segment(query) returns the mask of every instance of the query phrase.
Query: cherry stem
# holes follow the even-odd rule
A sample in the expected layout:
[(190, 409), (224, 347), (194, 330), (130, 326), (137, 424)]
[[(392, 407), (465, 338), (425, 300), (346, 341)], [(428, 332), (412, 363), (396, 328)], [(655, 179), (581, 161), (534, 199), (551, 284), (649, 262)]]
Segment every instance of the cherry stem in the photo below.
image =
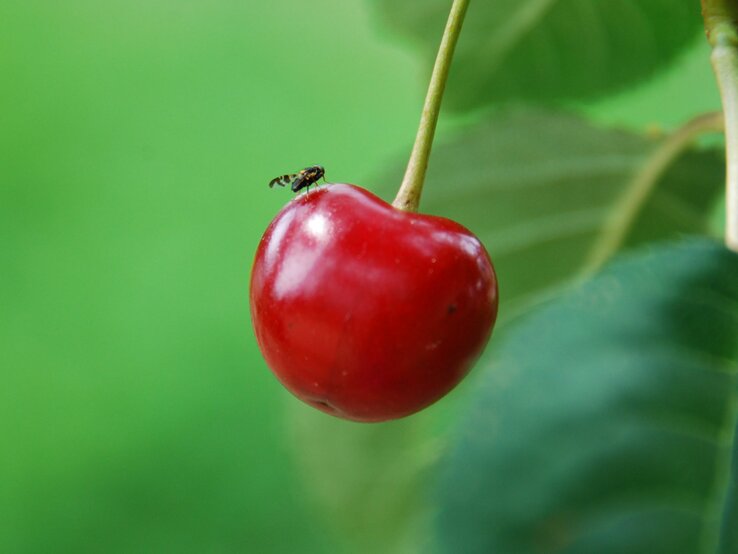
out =
[(738, 253), (738, 0), (702, 0), (702, 10), (707, 38), (712, 47), (711, 60), (722, 99), (724, 118), (726, 150), (726, 218), (725, 241), (728, 248)]
[(433, 70), (421, 117), (420, 123), (413, 148), (401, 186), (393, 203), (394, 208), (411, 212), (417, 212), (419, 204), (443, 95), (456, 44), (460, 33), (469, 0), (454, 0), (450, 12)]

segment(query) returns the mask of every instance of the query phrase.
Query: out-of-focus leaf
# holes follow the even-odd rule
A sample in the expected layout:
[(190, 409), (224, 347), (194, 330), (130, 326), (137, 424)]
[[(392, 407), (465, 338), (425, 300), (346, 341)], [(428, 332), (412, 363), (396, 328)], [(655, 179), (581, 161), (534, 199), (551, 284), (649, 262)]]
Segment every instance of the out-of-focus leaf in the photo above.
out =
[(736, 553), (736, 467), (733, 459), (738, 402), (738, 256), (709, 241), (698, 240), (662, 247), (615, 263), (601, 275), (543, 309), (507, 336), (507, 341), (490, 362), (484, 380), (459, 426), (452, 453), (445, 463), (440, 495), (439, 535), (445, 551), (466, 554), (497, 552), (534, 553)]
[(338, 533), (336, 538), (343, 541), (346, 551), (358, 554), (424, 552), (421, 546), (427, 536), (425, 491), (431, 469), (435, 467), (439, 454), (439, 445), (427, 428), (428, 418), (421, 416), (375, 425), (362, 425), (337, 419), (295, 402), (291, 411), (297, 457), (305, 471), (307, 485), (312, 492), (317, 506)]
[[(650, 75), (667, 64), (698, 35), (702, 27), (699, 6), (690, 0), (490, 0), (471, 3), (457, 49), (448, 87), (448, 103), (455, 109), (470, 109), (492, 102), (514, 99), (545, 101), (566, 98), (584, 98), (618, 90)], [(388, 24), (421, 45), (424, 58), (431, 64), (434, 59), (451, 3), (451, 0), (374, 0)]]
[[(576, 117), (545, 111), (514, 111), (496, 116), (472, 131), (434, 149), (420, 210), (459, 221), (478, 235), (488, 248), (498, 273), (501, 301), (500, 317), (503, 322), (519, 312), (538, 296), (575, 276), (601, 255), (602, 241), (614, 233), (613, 218), (622, 208), (621, 201), (637, 184), (633, 180), (660, 141), (635, 134), (597, 128)], [(723, 153), (716, 150), (689, 151), (665, 173), (653, 192), (631, 207), (635, 217), (623, 241), (625, 247), (671, 238), (683, 233), (707, 233), (714, 204), (722, 193), (724, 178)], [(381, 179), (388, 198), (401, 179), (401, 167), (393, 175)]]

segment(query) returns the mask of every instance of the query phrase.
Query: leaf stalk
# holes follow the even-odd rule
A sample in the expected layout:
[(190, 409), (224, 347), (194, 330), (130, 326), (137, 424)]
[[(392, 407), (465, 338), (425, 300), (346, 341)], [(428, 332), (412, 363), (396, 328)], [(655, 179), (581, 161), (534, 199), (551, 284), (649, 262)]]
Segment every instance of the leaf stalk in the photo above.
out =
[(665, 138), (646, 159), (642, 165), (625, 187), (624, 192), (598, 240), (592, 248), (582, 271), (583, 275), (587, 276), (599, 270), (623, 245), (636, 218), (658, 183), (667, 171), (694, 142), (696, 138), (706, 133), (723, 131), (723, 116), (721, 112), (710, 112), (693, 118)]

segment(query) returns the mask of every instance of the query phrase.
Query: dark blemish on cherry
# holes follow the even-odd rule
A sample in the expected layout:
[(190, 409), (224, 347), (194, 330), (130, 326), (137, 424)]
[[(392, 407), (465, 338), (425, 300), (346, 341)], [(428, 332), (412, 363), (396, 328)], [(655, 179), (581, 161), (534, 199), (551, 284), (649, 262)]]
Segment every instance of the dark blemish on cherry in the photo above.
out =
[(327, 402), (323, 400), (310, 400), (310, 403), (314, 405), (316, 407), (320, 409), (322, 409), (332, 413), (337, 411), (336, 410), (332, 405)]
[(457, 307), (456, 304), (450, 304), (447, 309), (447, 313), (450, 314), (452, 314), (456, 312), (457, 311)]

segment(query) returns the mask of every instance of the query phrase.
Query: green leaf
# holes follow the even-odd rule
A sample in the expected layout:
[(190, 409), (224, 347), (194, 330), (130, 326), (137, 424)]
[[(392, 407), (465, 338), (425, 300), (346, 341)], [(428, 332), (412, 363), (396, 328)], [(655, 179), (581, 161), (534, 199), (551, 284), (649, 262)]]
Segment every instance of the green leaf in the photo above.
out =
[[(718, 150), (688, 151), (635, 203), (630, 199), (641, 185), (636, 178), (661, 141), (634, 134), (597, 128), (576, 117), (553, 112), (520, 110), (499, 114), (473, 130), (434, 148), (420, 210), (457, 220), (477, 234), (489, 250), (499, 277), (501, 301), (500, 322), (505, 322), (592, 265), (593, 261), (605, 259), (616, 252), (607, 243), (625, 230), (618, 247), (629, 247), (647, 242), (672, 238), (684, 233), (699, 234), (708, 233), (714, 203), (718, 201), (724, 186), (724, 157)], [(380, 179), (385, 197), (390, 197), (402, 177), (401, 166), (392, 175)], [(626, 211), (632, 216), (632, 224), (621, 230), (616, 219)]]
[(441, 543), (448, 552), (467, 554), (497, 552), (531, 553), (548, 552), (585, 553), (738, 553), (736, 509), (736, 459), (735, 441), (738, 402), (738, 256), (707, 240), (692, 240), (685, 243), (656, 248), (613, 264), (601, 275), (538, 312), (507, 336), (507, 341), (496, 354), (460, 426), (444, 470), (440, 493), (441, 510), (437, 522)]
[[(452, 108), (466, 110), (494, 102), (516, 99), (539, 101), (590, 97), (619, 90), (649, 76), (666, 65), (698, 35), (702, 27), (698, 3), (691, 0), (496, 0), (471, 2), (451, 70), (447, 100)], [(434, 60), (450, 5), (450, 0), (375, 0), (388, 24), (420, 45), (423, 57), (430, 64)]]

